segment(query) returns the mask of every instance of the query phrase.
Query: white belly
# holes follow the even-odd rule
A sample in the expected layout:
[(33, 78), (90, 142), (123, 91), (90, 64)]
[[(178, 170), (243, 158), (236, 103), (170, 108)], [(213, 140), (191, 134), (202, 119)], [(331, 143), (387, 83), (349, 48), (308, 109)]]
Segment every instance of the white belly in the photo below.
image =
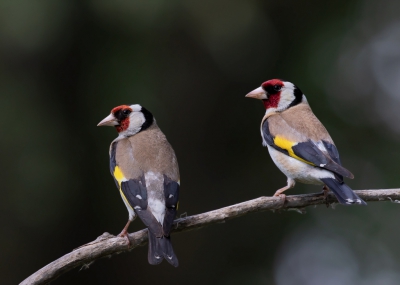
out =
[(289, 178), (293, 179), (298, 182), (309, 184), (323, 185), (324, 183), (319, 178), (334, 178), (334, 174), (327, 170), (309, 165), (296, 159), (282, 153), (267, 145), (270, 155), (272, 159), (278, 168)]

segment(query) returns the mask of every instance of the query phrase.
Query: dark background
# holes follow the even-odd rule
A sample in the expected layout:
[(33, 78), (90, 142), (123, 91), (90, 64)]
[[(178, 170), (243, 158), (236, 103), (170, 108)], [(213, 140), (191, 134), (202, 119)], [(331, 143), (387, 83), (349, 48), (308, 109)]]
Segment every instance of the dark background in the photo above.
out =
[[(108, 171), (108, 146), (117, 134), (113, 128), (99, 128), (95, 125), (117, 105), (139, 103), (152, 111), (177, 154), (181, 171), (180, 214), (196, 214), (273, 193), (286, 184), (286, 178), (275, 166), (261, 143), (259, 125), (264, 112), (261, 102), (243, 98), (246, 94), (270, 78), (284, 78), (298, 85), (306, 95), (315, 113), (328, 129), (340, 151), (343, 163), (357, 177), (347, 183), (355, 189), (399, 188), (400, 98), (400, 1), (385, 1), (318, 1), (204, 0), (200, 1), (46, 0), (38, 1), (14, 0), (0, 2), (0, 103), (1, 125), (0, 276), (1, 284), (16, 284), (45, 265), (105, 232), (118, 234), (129, 216)], [(147, 264), (147, 247), (138, 248), (128, 253), (97, 261), (87, 270), (74, 269), (51, 284), (328, 284), (397, 284), (400, 277), (399, 215), (400, 205), (382, 201), (363, 207), (309, 208), (304, 215), (294, 212), (266, 212), (251, 214), (225, 223), (173, 236), (173, 244), (180, 261), (179, 269), (164, 262), (157, 267)], [(289, 194), (320, 192), (321, 187), (298, 184)], [(130, 232), (144, 227), (138, 219), (131, 227)]]

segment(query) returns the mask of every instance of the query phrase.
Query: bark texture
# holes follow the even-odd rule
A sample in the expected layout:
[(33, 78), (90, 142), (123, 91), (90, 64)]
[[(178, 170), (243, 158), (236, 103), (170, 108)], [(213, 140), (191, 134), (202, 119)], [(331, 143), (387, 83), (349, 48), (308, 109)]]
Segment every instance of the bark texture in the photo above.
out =
[[(246, 214), (259, 211), (274, 210), (286, 210), (293, 209), (302, 213), (304, 212), (304, 208), (308, 206), (337, 203), (336, 197), (330, 192), (325, 199), (321, 192), (317, 194), (310, 194), (286, 196), (286, 200), (280, 197), (262, 197), (237, 204), (211, 211), (178, 219), (174, 221), (174, 233), (196, 229), (216, 223), (220, 223), (232, 218), (239, 217)], [(80, 266), (87, 267), (97, 259), (133, 249), (138, 246), (146, 245), (147, 241), (147, 229), (128, 234), (131, 245), (128, 249), (128, 242), (126, 238), (114, 236), (108, 233), (105, 233), (92, 242), (84, 245), (52, 262), (30, 276), (20, 283), (20, 285), (26, 285), (31, 284), (36, 285), (47, 284), (66, 272), (76, 267)], [(400, 203), (400, 189), (385, 189), (381, 190), (361, 190), (355, 191), (360, 197), (367, 202), (378, 201), (390, 201), (396, 203)]]

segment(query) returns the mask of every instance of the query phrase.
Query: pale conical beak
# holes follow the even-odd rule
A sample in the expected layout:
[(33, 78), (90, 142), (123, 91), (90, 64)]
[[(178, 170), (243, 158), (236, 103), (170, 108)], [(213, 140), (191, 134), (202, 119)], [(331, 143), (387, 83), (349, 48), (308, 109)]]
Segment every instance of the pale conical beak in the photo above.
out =
[(119, 125), (118, 121), (113, 114), (110, 114), (110, 115), (103, 119), (97, 126), (114, 126)]
[(266, 92), (264, 91), (262, 87), (259, 87), (257, 88), (246, 95), (245, 97), (249, 98), (262, 99), (268, 99)]

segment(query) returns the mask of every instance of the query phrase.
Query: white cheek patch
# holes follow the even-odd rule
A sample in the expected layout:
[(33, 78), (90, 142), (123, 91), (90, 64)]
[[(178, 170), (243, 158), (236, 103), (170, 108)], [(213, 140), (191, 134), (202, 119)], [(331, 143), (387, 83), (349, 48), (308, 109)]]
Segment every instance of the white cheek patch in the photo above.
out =
[(129, 119), (130, 123), (129, 124), (129, 128), (132, 129), (138, 129), (140, 130), (145, 121), (145, 117), (144, 117), (143, 113), (139, 112), (132, 112)]
[(129, 136), (134, 135), (141, 131), (142, 127), (146, 120), (142, 112), (137, 112), (133, 111), (129, 117), (129, 127), (124, 131), (120, 133), (119, 137), (123, 138)]
[(281, 92), (280, 96), (280, 100), (278, 104), (277, 110), (280, 111), (282, 111), (286, 109), (295, 99), (294, 93), (295, 85), (290, 82), (284, 82), (284, 86)]
[(141, 112), (142, 108), (142, 106), (138, 104), (133, 104), (135, 105), (131, 105), (130, 108), (131, 108), (133, 112)]
[(282, 91), (280, 97), (280, 99), (277, 110), (283, 110), (287, 108), (293, 101), (295, 98), (294, 94), (293, 93), (293, 89), (288, 88), (284, 88), (286, 89)]

